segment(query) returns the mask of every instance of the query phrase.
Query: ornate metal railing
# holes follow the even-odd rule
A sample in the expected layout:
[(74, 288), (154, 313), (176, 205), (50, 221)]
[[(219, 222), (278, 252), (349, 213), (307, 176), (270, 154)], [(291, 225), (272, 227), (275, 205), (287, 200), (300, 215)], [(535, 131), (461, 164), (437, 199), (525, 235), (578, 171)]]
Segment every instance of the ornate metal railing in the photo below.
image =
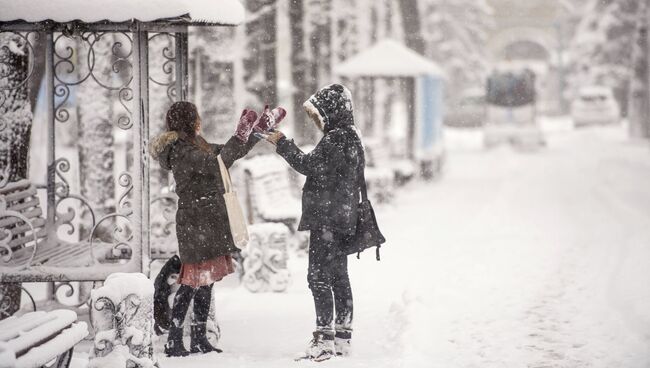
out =
[[(163, 175), (152, 169), (155, 185), (150, 188), (150, 172), (147, 145), (150, 136), (160, 130), (159, 123), (149, 132), (150, 113), (159, 114), (164, 105), (187, 95), (187, 27), (158, 25), (154, 27), (136, 21), (124, 23), (91, 24), (77, 23), (0, 23), (0, 112), (19, 98), (26, 99), (27, 85), (41, 85), (34, 121), (44, 122), (47, 134), (44, 142), (30, 150), (45, 155), (46, 186), (39, 186), (25, 178), (15, 177), (8, 154), (13, 134), (22, 134), (29, 143), (29, 133), (16, 128), (16, 122), (0, 116), (0, 161), (4, 152), (5, 163), (0, 168), (0, 282), (103, 280), (113, 272), (148, 272), (150, 256), (150, 192), (158, 193), (167, 183)], [(155, 224), (166, 236), (173, 221), (168, 210), (163, 210), (162, 225)], [(164, 91), (164, 96), (155, 96), (155, 106), (149, 107), (150, 93)], [(15, 53), (22, 54), (25, 62), (16, 64)], [(149, 55), (150, 45), (157, 47), (159, 52)], [(31, 81), (42, 74), (42, 81)], [(175, 205), (166, 199), (165, 206)], [(37, 192), (41, 188), (45, 189), (45, 195)]]

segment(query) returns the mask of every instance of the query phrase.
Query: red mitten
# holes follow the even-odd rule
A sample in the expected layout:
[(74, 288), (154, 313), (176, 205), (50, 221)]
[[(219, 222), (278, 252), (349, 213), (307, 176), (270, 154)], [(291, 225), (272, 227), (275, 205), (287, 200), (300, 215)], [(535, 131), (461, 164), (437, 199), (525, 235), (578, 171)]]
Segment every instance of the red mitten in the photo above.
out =
[(257, 120), (257, 115), (256, 111), (244, 109), (241, 115), (234, 135), (242, 142), (245, 143), (247, 142), (250, 135)]
[(257, 124), (253, 127), (256, 132), (263, 133), (268, 132), (276, 128), (284, 118), (287, 113), (285, 109), (281, 107), (277, 107), (271, 110), (267, 104), (263, 111)]

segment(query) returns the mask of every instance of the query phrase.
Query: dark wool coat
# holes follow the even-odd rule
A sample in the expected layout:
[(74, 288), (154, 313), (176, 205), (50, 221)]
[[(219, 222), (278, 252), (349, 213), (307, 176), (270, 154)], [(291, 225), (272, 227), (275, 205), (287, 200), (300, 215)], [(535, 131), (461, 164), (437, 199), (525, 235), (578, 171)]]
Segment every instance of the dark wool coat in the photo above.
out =
[(219, 153), (228, 169), (238, 159), (246, 155), (259, 139), (252, 137), (245, 145), (233, 136), (225, 145), (210, 144), (211, 152), (205, 152), (176, 132), (166, 132), (152, 140), (150, 150), (152, 157), (157, 160), (163, 168), (172, 171), (176, 185), (176, 193), (179, 198), (178, 209), (176, 215), (176, 229), (179, 247), (179, 255), (183, 263), (197, 263), (239, 251), (234, 245), (229, 225), (225, 203), (223, 198), (224, 188), (217, 158)]
[(365, 165), (363, 149), (360, 138), (354, 125), (350, 92), (342, 85), (334, 84), (323, 88), (308, 99), (304, 105), (309, 114), (317, 119), (316, 123), (323, 129), (324, 135), (316, 147), (309, 153), (303, 153), (292, 140), (280, 139), (277, 145), (277, 152), (297, 171), (306, 176), (302, 199), (302, 216), (298, 230), (311, 230), (326, 229), (345, 235), (353, 235), (356, 229), (358, 205), (360, 201), (359, 176), (360, 169)]

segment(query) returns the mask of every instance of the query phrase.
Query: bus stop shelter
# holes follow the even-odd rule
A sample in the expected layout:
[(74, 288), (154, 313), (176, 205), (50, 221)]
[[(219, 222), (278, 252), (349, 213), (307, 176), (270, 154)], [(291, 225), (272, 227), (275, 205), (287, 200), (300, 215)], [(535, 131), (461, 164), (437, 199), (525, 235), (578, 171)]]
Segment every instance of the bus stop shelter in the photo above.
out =
[(434, 175), (440, 169), (443, 154), (442, 147), (443, 93), (444, 75), (441, 68), (437, 64), (394, 40), (387, 39), (379, 42), (368, 49), (350, 58), (335, 68), (335, 73), (340, 77), (348, 79), (403, 79), (406, 85), (407, 127), (406, 151), (407, 158), (417, 163), (425, 176)]

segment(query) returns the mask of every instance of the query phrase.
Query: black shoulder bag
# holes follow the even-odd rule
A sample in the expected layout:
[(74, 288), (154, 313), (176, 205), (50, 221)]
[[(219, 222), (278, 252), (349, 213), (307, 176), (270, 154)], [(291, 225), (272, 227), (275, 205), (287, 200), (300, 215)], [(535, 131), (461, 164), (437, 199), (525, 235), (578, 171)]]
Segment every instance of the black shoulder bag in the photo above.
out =
[(358, 206), (358, 214), (356, 230), (355, 234), (347, 238), (342, 245), (341, 250), (348, 255), (356, 253), (358, 259), (361, 252), (372, 247), (376, 247), (376, 258), (380, 261), (380, 254), (379, 249), (386, 240), (379, 229), (376, 219), (375, 213), (371, 203), (368, 197), (364, 171), (365, 169), (365, 156), (363, 162), (360, 166), (360, 173), (358, 173), (359, 187), (361, 194), (361, 202)]

